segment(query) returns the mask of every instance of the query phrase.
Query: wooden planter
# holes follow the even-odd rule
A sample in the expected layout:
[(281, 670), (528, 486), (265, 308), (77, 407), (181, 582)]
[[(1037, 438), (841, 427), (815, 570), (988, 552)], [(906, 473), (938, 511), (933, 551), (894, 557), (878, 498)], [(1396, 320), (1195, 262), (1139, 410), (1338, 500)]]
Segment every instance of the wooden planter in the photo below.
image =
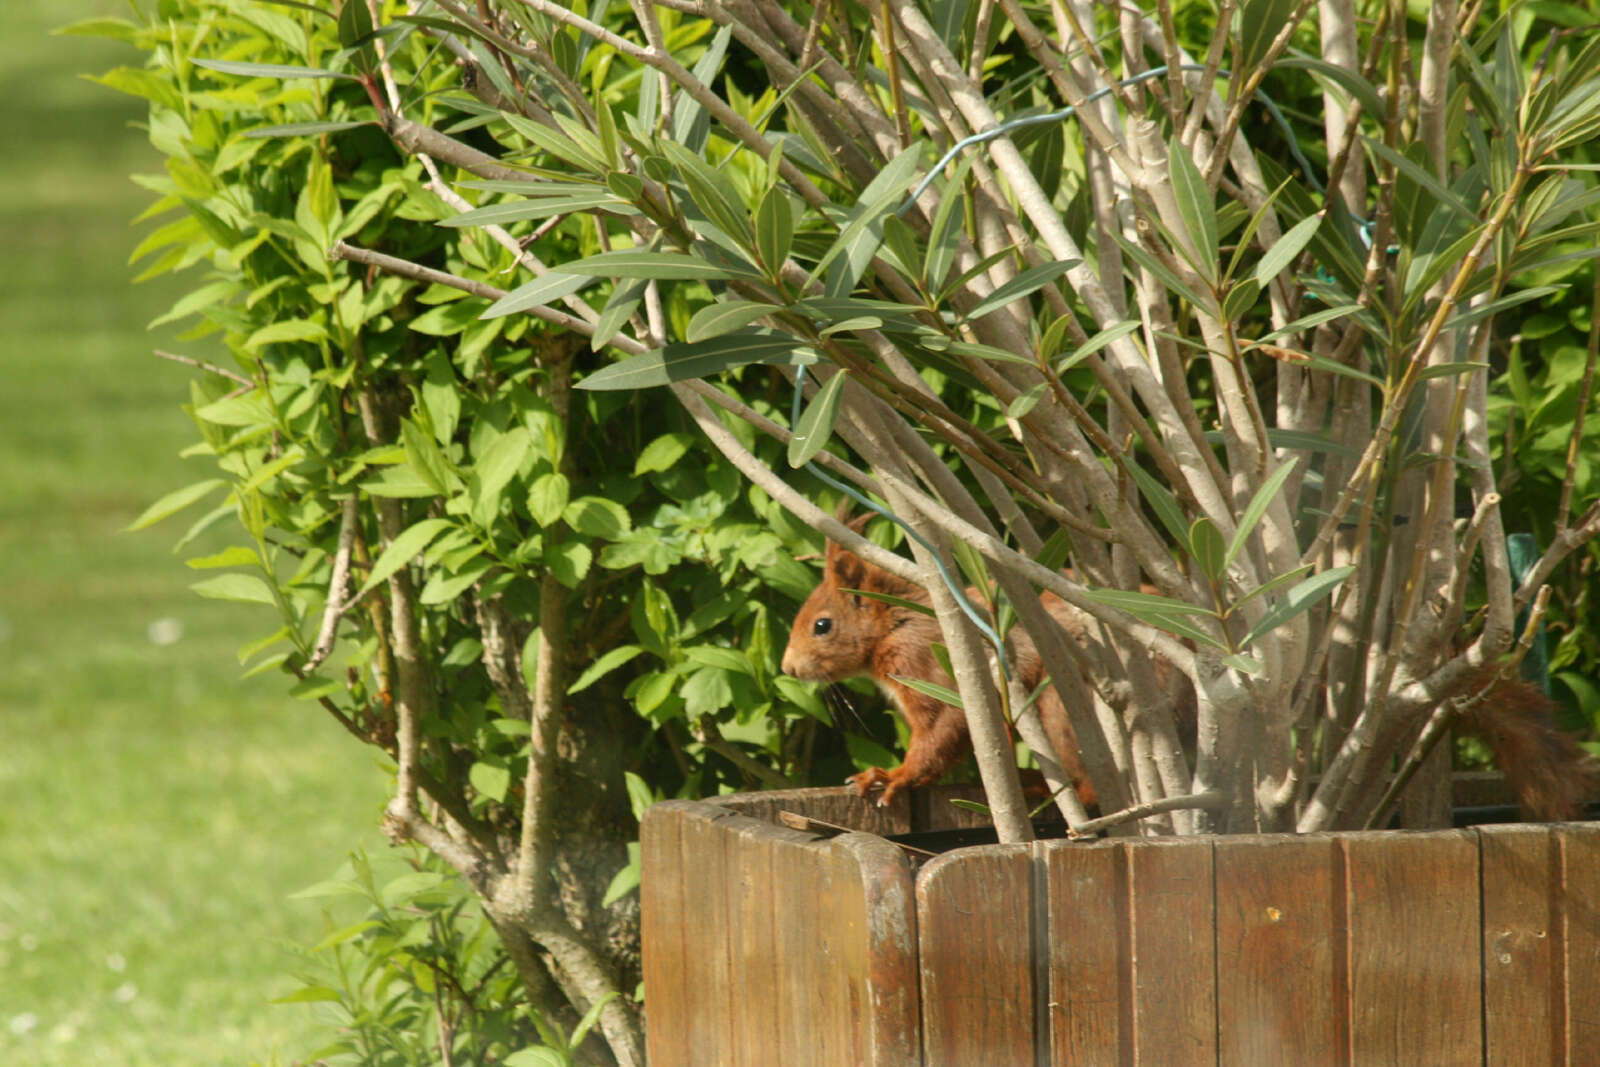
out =
[[(946, 790), (923, 790), (888, 811), (871, 807), (845, 790), (824, 789), (657, 804), (643, 820), (642, 919), (651, 1067), (749, 1065), (1266, 1064), (1535, 1064), (1600, 1062), (1600, 824), (1514, 825), (1445, 831), (1039, 843), (957, 849), (920, 864), (882, 836), (961, 825), (970, 815), (944, 801)], [(778, 824), (779, 810), (864, 830), (827, 839)]]

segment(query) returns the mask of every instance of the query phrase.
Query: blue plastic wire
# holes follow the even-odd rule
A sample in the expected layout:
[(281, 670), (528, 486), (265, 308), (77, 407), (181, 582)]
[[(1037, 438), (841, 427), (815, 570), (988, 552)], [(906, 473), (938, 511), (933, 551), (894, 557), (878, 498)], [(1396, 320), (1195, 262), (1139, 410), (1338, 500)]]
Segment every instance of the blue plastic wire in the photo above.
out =
[[(956, 142), (939, 160), (895, 213), (903, 215), (941, 174), (946, 166), (966, 148), (1005, 136), (1015, 130), (1062, 121), (1073, 116), (1078, 106), (1072, 105), (1051, 112), (1008, 120), (993, 128), (971, 135)], [(1262, 90), (1257, 89), (1253, 96), (1259, 99), (1286, 136), (1291, 154), (1309, 181), (1320, 193), (1324, 191), (1314, 174), (1310, 164), (1301, 151), (1291, 126), (1277, 105)], [(1160, 77), (1169, 72), (1170, 67), (1162, 65), (1120, 81), (1115, 88), (1126, 88)], [(1090, 104), (1110, 94), (1114, 87), (1106, 86), (1091, 93), (1083, 103)], [(1178, 68), (1184, 72), (1204, 72), (1207, 67), (1185, 63)], [(1217, 78), (1230, 78), (1230, 72), (1219, 69), (1214, 73)]]

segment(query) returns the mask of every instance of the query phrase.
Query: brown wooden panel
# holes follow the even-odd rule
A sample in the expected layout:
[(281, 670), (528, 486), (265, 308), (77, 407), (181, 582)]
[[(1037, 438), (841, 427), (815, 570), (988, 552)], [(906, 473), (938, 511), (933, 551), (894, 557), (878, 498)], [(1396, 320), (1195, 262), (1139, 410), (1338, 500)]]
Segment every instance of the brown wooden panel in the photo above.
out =
[(1451, 1065), (1483, 1063), (1478, 839), (1470, 831), (1442, 831), (1424, 834), (1402, 833), (1349, 834), (1340, 836), (1347, 871), (1348, 961), (1350, 976), (1351, 1055), (1355, 1063)]
[(770, 1062), (782, 1025), (778, 994), (786, 980), (776, 935), (782, 902), (771, 889), (778, 878), (779, 854), (800, 847), (772, 826), (749, 819), (729, 819), (720, 824), (727, 836), (727, 882), (729, 925), (722, 935), (730, 949), (729, 984), (732, 1015), (729, 1056), (734, 1064), (756, 1064)]
[(736, 817), (711, 808), (716, 814), (692, 811), (681, 827), (679, 871), (685, 886), (683, 924), (686, 949), (682, 969), (687, 1009), (682, 1018), (679, 1036), (688, 1064), (733, 1062), (734, 1001), (731, 980), (732, 946), (727, 854), (728, 824)]
[(776, 1045), (767, 1063), (797, 1065), (821, 1062), (838, 1047), (839, 1041), (829, 1031), (845, 1022), (832, 1014), (836, 1000), (831, 987), (838, 981), (833, 957), (837, 938), (831, 926), (834, 920), (831, 864), (822, 850), (780, 848), (774, 855), (771, 888), (775, 903), (774, 954), (783, 970), (778, 1000), (781, 1023)]
[(991, 825), (992, 821), (986, 814), (952, 803), (957, 798), (986, 804), (987, 800), (981, 784), (965, 784), (938, 785), (910, 790), (905, 795), (909, 800), (910, 828), (915, 832), (966, 828)]
[(1215, 1062), (1217, 1054), (1213, 874), (1213, 841), (1207, 839), (1134, 841), (1127, 844), (1133, 1037), (1136, 1063), (1150, 1067)]
[(1323, 835), (1219, 838), (1215, 847), (1218, 1061), (1226, 1065), (1344, 1063), (1348, 1058), (1343, 998), (1329, 995), (1340, 979), (1342, 866), (1334, 839)]
[(1562, 938), (1567, 1049), (1563, 1058), (1567, 1064), (1600, 1065), (1600, 824), (1564, 824), (1553, 829), (1559, 852), (1561, 898), (1560, 919)]
[(707, 802), (765, 822), (778, 823), (779, 811), (789, 811), (831, 824), (885, 836), (905, 833), (911, 828), (910, 809), (907, 803), (898, 802), (887, 808), (879, 808), (871, 799), (858, 797), (853, 788), (838, 787), (822, 789), (780, 790), (732, 795), (715, 798)]
[(1561, 886), (1558, 849), (1551, 831), (1544, 826), (1510, 825), (1480, 828), (1483, 942), (1485, 1052), (1490, 1063), (1558, 1063), (1566, 1042), (1562, 959)]
[(877, 837), (853, 833), (831, 841), (836, 866), (843, 919), (841, 924), (852, 988), (851, 1009), (862, 1014), (857, 1028), (860, 1054), (849, 1061), (868, 1067), (913, 1067), (922, 1063), (914, 885), (910, 863), (901, 850)]
[(686, 883), (681, 876), (681, 827), (695, 805), (682, 801), (666, 801), (647, 809), (641, 824), (641, 853), (642, 879), (640, 888), (642, 959), (644, 981), (650, 1006), (647, 1045), (649, 1062), (656, 1067), (689, 1067), (688, 1051), (678, 1038), (689, 1012), (687, 964), (691, 951), (685, 940), (684, 916), (688, 910)]
[(927, 1067), (1002, 1067), (1033, 1064), (1035, 1023), (1032, 922), (1031, 845), (1020, 844), (956, 850), (926, 864), (917, 880), (916, 900), (923, 1006), (923, 1049)]
[(1042, 842), (1036, 846), (1045, 874), (1045, 943), (1048, 954), (1047, 966), (1049, 1062), (1057, 1067), (1095, 1067), (1133, 1062), (1131, 1019), (1131, 973), (1126, 856), (1122, 843)]

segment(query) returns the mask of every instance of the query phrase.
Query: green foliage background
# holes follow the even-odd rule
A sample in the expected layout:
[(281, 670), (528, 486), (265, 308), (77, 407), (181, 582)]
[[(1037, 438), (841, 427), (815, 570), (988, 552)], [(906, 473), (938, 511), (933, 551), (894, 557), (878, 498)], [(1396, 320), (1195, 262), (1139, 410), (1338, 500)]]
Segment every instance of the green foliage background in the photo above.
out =
[(74, 18), (127, 12), (111, 0), (0, 7), (0, 84), (12, 109), (7, 125), (15, 147), (0, 162), (0, 340), (0, 738), (0, 1063), (193, 1065), (289, 1059), (324, 1033), (313, 1007), (268, 1003), (295, 990), (298, 949), (322, 936), (319, 904), (288, 895), (336, 868), (353, 847), (383, 847), (373, 827), (383, 798), (383, 776), (359, 745), (323, 729), (270, 678), (241, 682), (233, 650), (255, 631), (252, 619), (187, 591), (192, 576), (163, 533), (120, 533), (152, 499), (199, 472), (178, 454), (191, 435), (173, 411), (192, 373), (150, 354), (171, 335), (144, 328), (182, 289), (166, 282), (131, 288), (127, 257), (139, 235), (128, 224), (149, 200), (128, 178), (155, 165), (137, 103), (82, 80), (80, 74), (132, 58), (124, 45), (47, 36), (51, 29)]
[[(715, 139), (703, 161), (704, 117), (685, 105), (673, 134), (639, 150), (645, 176), (688, 192), (679, 208), (710, 218), (729, 243), (683, 255), (610, 256), (581, 214), (650, 212), (641, 178), (621, 165), (611, 107), (596, 130), (506, 118), (463, 92), (420, 33), (394, 41), (407, 118), (550, 172), (532, 200), (502, 200), (529, 188), (479, 180), (456, 186), (481, 211), (464, 219), (427, 187), (424, 169), (373, 126), (366, 89), (350, 78), (304, 78), (240, 64), (338, 67), (363, 28), (268, 4), (160, 4), (170, 23), (86, 27), (140, 44), (152, 61), (108, 73), (106, 84), (147, 99), (165, 170), (146, 178), (157, 222), (134, 255), (147, 275), (185, 272), (191, 286), (170, 317), (186, 331), (173, 344), (219, 365), (191, 386), (188, 407), (210, 466), (145, 510), (138, 524), (199, 516), (183, 539), (204, 596), (242, 604), (261, 625), (240, 654), (254, 673), (287, 668), (300, 715), (321, 714), (393, 758), (403, 743), (396, 702), (416, 701), (432, 816), (508, 867), (525, 814), (521, 790), (530, 751), (561, 751), (549, 822), (563, 910), (598, 930), (621, 992), (638, 979), (630, 943), (633, 817), (653, 798), (836, 779), (863, 761), (884, 761), (883, 737), (840, 739), (813, 692), (777, 674), (775, 662), (793, 605), (813, 579), (796, 557), (820, 543), (701, 439), (677, 406), (581, 386), (661, 384), (663, 359), (698, 358), (759, 416), (786, 423), (788, 383), (761, 359), (792, 359), (797, 336), (819, 345), (868, 321), (907, 342), (963, 418), (994, 431), (1007, 413), (940, 365), (940, 332), (864, 302), (847, 303), (864, 266), (848, 211), (870, 216), (917, 161), (911, 152), (860, 191), (838, 176), (835, 218), (774, 187), (775, 171)], [(332, 929), (319, 947), (320, 969), (295, 996), (332, 1005), (344, 1030), (322, 1051), (359, 1053), (364, 1062), (429, 1062), (441, 1041), (478, 1060), (542, 1043), (538, 1063), (564, 1061), (568, 1036), (593, 1024), (594, 1015), (524, 999), (476, 898), (494, 897), (492, 878), (469, 887), (435, 859), (369, 876), (362, 861), (313, 893), (365, 901), (362, 920)], [(1592, 340), (1584, 313), (1593, 260), (1573, 260), (1537, 281), (1571, 285), (1527, 306), (1523, 329), (1491, 357), (1514, 402), (1498, 407), (1500, 462), (1515, 467), (1516, 514), (1548, 513)], [(667, 282), (661, 313), (678, 345), (621, 368), (586, 344), (512, 312), (552, 303), (579, 288), (611, 331), (639, 311), (644, 276)], [(1581, 684), (1596, 656), (1585, 619), (1591, 560), (1567, 570), (1553, 620), (1562, 636), (1555, 655), (1578, 726), (1593, 727), (1597, 701)], [(546, 276), (505, 296), (488, 288), (517, 271), (512, 254), (483, 235), (490, 218), (507, 222), (542, 261), (563, 264), (598, 255), (568, 288)], [(885, 224), (884, 253), (939, 311), (950, 250)], [(335, 262), (326, 252), (340, 240), (479, 282), (479, 293)], [(564, 71), (643, 111), (645, 78), (629, 80), (560, 31)], [(336, 559), (350, 553), (358, 597), (331, 648), (316, 647)], [(733, 110), (748, 119), (777, 105), (748, 62), (736, 55), (725, 90)], [(801, 306), (778, 268), (790, 255), (818, 266), (838, 304)], [(671, 50), (687, 64), (720, 58), (708, 24), (666, 18)], [(416, 608), (420, 670), (413, 690), (387, 610), (396, 601)], [(556, 722), (527, 713), (542, 668), (559, 671)], [(1237, 207), (1207, 208), (1211, 250), (1246, 221)], [(774, 468), (785, 464), (781, 448), (735, 419), (728, 426)], [(730, 280), (767, 287), (774, 304), (739, 308), (723, 289)], [(1007, 296), (1026, 299), (1065, 269), (1047, 264), (1023, 275)], [(781, 306), (793, 335), (775, 340), (742, 327)], [(1043, 133), (1021, 141), (1043, 163), (1059, 158), (1063, 146)], [(1255, 288), (1231, 317), (1251, 326)], [(1576, 488), (1583, 502), (1594, 496), (1586, 462)], [(796, 160), (809, 150), (798, 135), (784, 144)], [(969, 345), (980, 359), (1024, 358)], [(500, 934), (523, 932), (501, 915)]]

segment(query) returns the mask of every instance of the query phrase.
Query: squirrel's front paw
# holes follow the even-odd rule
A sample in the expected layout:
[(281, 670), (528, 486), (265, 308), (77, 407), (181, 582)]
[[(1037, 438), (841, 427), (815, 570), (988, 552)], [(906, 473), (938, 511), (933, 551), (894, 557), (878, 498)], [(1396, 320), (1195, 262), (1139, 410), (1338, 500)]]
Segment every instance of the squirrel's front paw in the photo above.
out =
[(891, 777), (889, 772), (882, 768), (873, 767), (846, 778), (846, 784), (854, 787), (859, 797), (865, 797), (876, 788), (881, 788), (889, 784)]
[(859, 796), (865, 797), (875, 789), (882, 790), (875, 803), (877, 807), (887, 807), (902, 790), (913, 784), (902, 767), (891, 770), (880, 768), (872, 768), (849, 777), (847, 783), (854, 786)]

